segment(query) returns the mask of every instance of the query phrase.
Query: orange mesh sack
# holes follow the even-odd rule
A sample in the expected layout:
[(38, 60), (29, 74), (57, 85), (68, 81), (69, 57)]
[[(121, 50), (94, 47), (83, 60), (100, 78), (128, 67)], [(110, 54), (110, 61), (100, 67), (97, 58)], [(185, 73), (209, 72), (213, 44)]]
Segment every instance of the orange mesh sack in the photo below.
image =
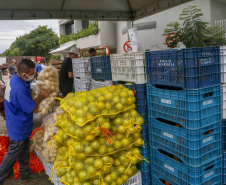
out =
[[(44, 168), (40, 160), (31, 152), (30, 153), (30, 159), (29, 166), (31, 169), (31, 171), (32, 173), (44, 171)], [(17, 160), (13, 168), (14, 176), (15, 179), (19, 179), (19, 167), (20, 169), (19, 163)]]
[(98, 89), (94, 89), (90, 91), (81, 92), (73, 93), (68, 94), (61, 102), (61, 108), (70, 114), (72, 119), (80, 126), (84, 126), (86, 124), (90, 121), (93, 121), (96, 117), (105, 115), (106, 116), (115, 115), (121, 112), (125, 111), (129, 109), (133, 106), (135, 101), (134, 92), (128, 89), (121, 85), (113, 86), (103, 87)]
[(10, 144), (10, 140), (7, 134), (1, 133), (0, 136), (0, 155), (3, 155), (4, 156), (8, 150), (9, 144)]
[(52, 108), (55, 103), (55, 97), (58, 95), (59, 91), (59, 86), (58, 73), (56, 69), (52, 66), (47, 66), (49, 67), (44, 68), (39, 74), (38, 78), (37, 83), (34, 90), (32, 92), (32, 97), (34, 101), (38, 96), (40, 92), (41, 89), (50, 90), (51, 92), (51, 93), (50, 97), (43, 100), (42, 101), (38, 107), (38, 108), (33, 111), (36, 113), (40, 113), (39, 116), (43, 116), (47, 114), (50, 109)]
[(39, 127), (33, 130), (31, 136), (30, 134), (29, 139), (33, 139), (32, 138), (36, 133), (37, 132), (43, 129), (42, 127)]

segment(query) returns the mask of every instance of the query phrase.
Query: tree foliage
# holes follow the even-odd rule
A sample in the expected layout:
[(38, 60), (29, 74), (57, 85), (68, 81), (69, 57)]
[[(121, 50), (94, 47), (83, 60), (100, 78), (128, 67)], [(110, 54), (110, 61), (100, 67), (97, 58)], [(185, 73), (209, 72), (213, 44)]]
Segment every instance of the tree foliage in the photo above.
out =
[(50, 60), (55, 61), (60, 60), (61, 57), (60, 54), (55, 54), (51, 56)]
[(87, 37), (90, 35), (97, 35), (99, 32), (98, 23), (96, 20), (94, 23), (90, 23), (89, 27), (85, 29), (82, 29), (76, 33), (73, 33), (69, 35), (62, 35), (61, 34), (59, 43), (62, 44), (63, 44), (70, 41), (75, 40), (82, 38)]
[[(195, 6), (188, 6), (188, 8), (184, 8), (181, 13), (179, 19), (183, 21), (183, 25), (181, 28), (181, 25), (177, 22), (173, 22), (167, 25), (168, 28), (165, 29), (164, 32), (163, 36), (166, 36), (172, 33), (176, 33), (181, 36), (182, 41), (185, 45), (187, 48), (194, 47), (200, 47), (218, 45), (222, 45), (226, 44), (225, 33), (226, 33), (221, 27), (217, 26), (212, 28), (213, 27), (208, 27), (209, 22), (204, 22), (200, 19), (203, 15), (203, 14), (200, 9)], [(175, 36), (171, 38), (166, 38), (166, 39), (170, 44), (171, 47), (175, 47), (179, 39)]]
[[(164, 35), (166, 38), (166, 40), (168, 43), (172, 48), (176, 47), (178, 42), (180, 41), (181, 31), (180, 24), (176, 21), (177, 22), (173, 22), (169, 24), (166, 25), (170, 28), (166, 28), (164, 31), (163, 37)], [(171, 36), (168, 38), (167, 36), (171, 34), (172, 34), (175, 33), (177, 34)]]
[(42, 56), (49, 60), (51, 56), (50, 51), (50, 49), (54, 49), (58, 47), (59, 47), (59, 38), (56, 33), (53, 32), (51, 28), (47, 28), (47, 26), (39, 26), (38, 28), (32, 31), (28, 34), (26, 34), (15, 39), (17, 40), (11, 44), (10, 48), (5, 51), (2, 55), (7, 56)]

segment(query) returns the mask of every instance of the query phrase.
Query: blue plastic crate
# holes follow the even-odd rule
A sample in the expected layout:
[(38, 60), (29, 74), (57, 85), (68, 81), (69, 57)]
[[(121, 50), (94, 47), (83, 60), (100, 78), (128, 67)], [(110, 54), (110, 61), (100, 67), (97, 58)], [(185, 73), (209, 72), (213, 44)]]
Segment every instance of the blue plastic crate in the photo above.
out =
[(149, 135), (148, 128), (146, 129), (142, 129), (141, 134), (142, 139), (144, 140), (144, 144), (148, 144), (149, 142)]
[(222, 152), (226, 152), (226, 119), (223, 119), (222, 122)]
[(192, 167), (187, 165), (183, 163), (181, 163), (161, 153), (157, 150), (151, 148), (151, 166), (152, 176), (156, 178), (156, 180), (157, 178), (159, 183), (153, 182), (153, 184), (157, 184), (160, 185), (161, 183), (158, 179), (162, 179), (168, 182), (172, 185), (220, 185), (222, 182), (222, 158), (220, 157), (205, 164), (198, 167)]
[(151, 172), (141, 172), (142, 181), (142, 185), (151, 185), (152, 181), (152, 177)]
[[(112, 81), (113, 85), (118, 85), (120, 84), (129, 89), (134, 91), (134, 90), (136, 91), (135, 98), (146, 98), (146, 85), (148, 84), (144, 83), (146, 84), (136, 84), (131, 82), (127, 82), (117, 81), (118, 82), (114, 81), (113, 82)], [(132, 85), (129, 85), (130, 84)]]
[(141, 154), (144, 158), (150, 162), (150, 148), (149, 144), (144, 144), (144, 146), (141, 146), (140, 149)]
[(142, 129), (147, 131), (148, 133), (148, 121), (144, 121), (144, 123), (142, 125)]
[(138, 105), (141, 106), (146, 106), (147, 104), (147, 98), (145, 97), (143, 98), (136, 98), (136, 102), (135, 103), (138, 107)]
[(151, 164), (146, 161), (142, 161), (141, 165), (140, 166), (140, 171), (143, 172), (150, 172), (151, 170)]
[(148, 115), (148, 110), (147, 105), (136, 105), (136, 109), (139, 115), (141, 114), (141, 115), (145, 114)]
[[(119, 85), (120, 84), (129, 89), (134, 91), (135, 89), (135, 84), (131, 82), (122, 82), (112, 81), (113, 85)], [(132, 83), (132, 85), (128, 85), (131, 84)]]
[(166, 122), (168, 121), (154, 119), (150, 117), (149, 120), (149, 141), (150, 146), (156, 149), (161, 149), (179, 158), (186, 164), (192, 166), (199, 166), (217, 158), (221, 155), (221, 122), (215, 122), (211, 125), (206, 127), (194, 130), (191, 130), (183, 128), (178, 128), (178, 125), (171, 122)]
[(152, 85), (162, 85), (178, 87), (185, 89), (191, 89), (202, 88), (211, 86), (216, 85), (221, 83), (220, 57), (220, 46), (210, 46), (212, 47), (188, 48), (180, 50), (173, 50), (153, 51), (149, 51), (145, 53), (146, 67), (148, 83)]
[(149, 144), (144, 144), (144, 146), (141, 146), (140, 149), (141, 155), (148, 161), (143, 160), (139, 165), (139, 170), (142, 172), (150, 172), (151, 170), (150, 155), (150, 149)]
[(135, 96), (137, 98), (146, 98), (147, 97), (146, 93), (146, 89), (145, 91), (138, 91), (137, 89)]
[(223, 162), (223, 167), (222, 172), (223, 180), (223, 184), (226, 184), (226, 153), (222, 153), (222, 156), (223, 160), (222, 158)]
[(223, 180), (223, 184), (226, 184), (226, 153), (222, 153), (222, 158), (223, 162), (222, 167), (222, 174)]
[(207, 88), (192, 90), (178, 90), (180, 91), (173, 90), (161, 89), (147, 84), (147, 91), (148, 111), (148, 115), (154, 118), (161, 118), (177, 123), (181, 124), (183, 127), (191, 129), (196, 129), (210, 125), (213, 123), (218, 122), (222, 120), (222, 110), (221, 89), (221, 85), (219, 85)]
[(91, 66), (92, 79), (97, 80), (112, 80), (111, 66), (110, 61), (110, 56), (95, 56), (90, 58)]

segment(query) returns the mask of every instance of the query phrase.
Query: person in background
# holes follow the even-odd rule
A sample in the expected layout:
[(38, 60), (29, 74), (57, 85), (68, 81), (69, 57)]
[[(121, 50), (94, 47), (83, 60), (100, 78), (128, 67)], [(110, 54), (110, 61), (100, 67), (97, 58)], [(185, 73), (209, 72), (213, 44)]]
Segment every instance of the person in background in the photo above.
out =
[(17, 73), (17, 68), (16, 64), (17, 64), (16, 60), (13, 59), (11, 64), (9, 66), (7, 70), (9, 77), (10, 79), (14, 74), (16, 71)]
[(6, 86), (0, 85), (0, 114), (3, 118), (5, 121), (5, 117), (4, 102), (4, 98), (5, 90)]
[(72, 59), (74, 58), (78, 58), (80, 54), (80, 52), (78, 48), (72, 47), (70, 50), (69, 55), (70, 57), (65, 59), (62, 64), (61, 67), (59, 74), (59, 88), (64, 97), (69, 93), (72, 92), (73, 84), (73, 76)]
[(36, 66), (38, 65), (37, 62), (36, 62), (34, 57), (32, 57), (31, 60), (32, 61), (34, 62)]
[(45, 60), (43, 59), (41, 59), (40, 64), (37, 65), (35, 69), (35, 77), (39, 76), (38, 75), (41, 71), (43, 69), (46, 67), (45, 64)]
[(89, 51), (89, 55), (90, 57), (95, 56), (96, 56), (96, 50), (94, 48), (90, 48)]
[(5, 86), (5, 82), (3, 80), (3, 73), (1, 69), (0, 71), (0, 79), (3, 83)]
[(3, 185), (4, 181), (9, 173), (11, 172), (16, 161), (18, 160), (20, 168), (19, 173), (20, 178), (18, 182), (24, 183), (31, 179), (39, 178), (39, 175), (35, 174), (31, 174), (31, 170), (29, 166), (30, 156), (30, 146), (29, 137), (32, 133), (33, 125), (33, 112), (35, 108), (37, 108), (42, 100), (50, 96), (50, 91), (41, 89), (39, 96), (33, 101), (32, 98), (30, 88), (30, 81), (34, 78), (35, 68), (35, 63), (28, 59), (22, 59), (18, 66), (18, 72), (14, 74), (9, 81), (6, 87), (4, 98), (4, 103), (6, 119), (7, 133), (10, 139), (10, 146), (8, 147), (8, 151), (5, 155), (0, 166), (0, 185)]

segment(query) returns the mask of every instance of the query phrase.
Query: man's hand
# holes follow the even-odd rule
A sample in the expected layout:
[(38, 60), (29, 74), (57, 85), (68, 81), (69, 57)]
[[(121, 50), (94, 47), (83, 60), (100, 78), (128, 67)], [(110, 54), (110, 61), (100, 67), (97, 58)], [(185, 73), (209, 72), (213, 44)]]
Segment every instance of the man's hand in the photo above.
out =
[(39, 96), (34, 100), (36, 106), (35, 107), (33, 111), (37, 108), (42, 100), (46, 98), (50, 97), (51, 92), (49, 91), (51, 90), (47, 90), (41, 89), (40, 92)]
[(42, 89), (41, 90), (39, 95), (41, 100), (45, 99), (46, 98), (50, 97), (50, 93), (51, 94), (50, 90), (46, 90)]

